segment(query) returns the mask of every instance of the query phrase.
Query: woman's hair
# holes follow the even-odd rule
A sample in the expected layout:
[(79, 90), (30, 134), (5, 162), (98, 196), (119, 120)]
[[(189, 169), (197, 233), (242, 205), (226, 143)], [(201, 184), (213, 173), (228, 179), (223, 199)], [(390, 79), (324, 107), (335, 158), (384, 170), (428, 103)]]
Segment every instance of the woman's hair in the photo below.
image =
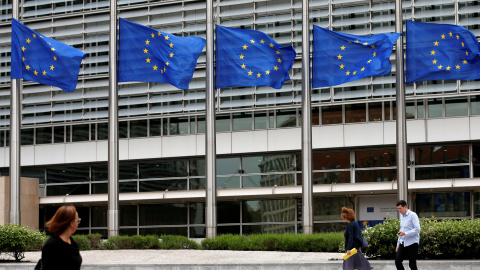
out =
[(69, 206), (62, 206), (58, 209), (53, 217), (45, 224), (48, 229), (49, 233), (50, 233), (57, 236), (61, 234), (67, 229), (71, 222), (75, 220), (76, 216), (76, 212), (77, 212), (75, 207), (71, 205), (67, 205)]
[(351, 220), (355, 220), (355, 213), (352, 209), (344, 207), (343, 206), (341, 213), (341, 217), (346, 220), (353, 221)]

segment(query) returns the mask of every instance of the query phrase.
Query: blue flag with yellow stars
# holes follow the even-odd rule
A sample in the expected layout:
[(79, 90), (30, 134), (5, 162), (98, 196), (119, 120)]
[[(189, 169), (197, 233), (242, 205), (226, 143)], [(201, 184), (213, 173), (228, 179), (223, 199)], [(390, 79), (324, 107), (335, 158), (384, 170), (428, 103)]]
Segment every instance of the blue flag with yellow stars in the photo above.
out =
[(63, 43), (41, 35), (12, 18), (11, 57), (11, 79), (21, 79), (38, 82), (39, 83), (58, 87), (65, 91), (70, 92), (75, 90), (77, 84), (80, 65), (83, 58), (85, 58), (86, 54), (73, 47)]
[(366, 36), (360, 36), (341, 33), (322, 28), (314, 25), (313, 30), (314, 35), (313, 42), (313, 59), (312, 84), (313, 88), (333, 86), (367, 77), (387, 75), (391, 73), (391, 63), (389, 59), (392, 53), (394, 43), (400, 35), (399, 33), (387, 34), (381, 34)]
[(199, 37), (180, 37), (167, 33), (155, 30), (151, 28), (120, 18), (119, 63), (118, 71), (119, 69), (118, 82), (138, 81), (147, 82), (169, 83), (180, 89), (187, 90), (197, 64), (197, 60), (201, 53), (205, 45), (206, 41)]
[(230, 28), (217, 25), (216, 28), (216, 88), (223, 88), (237, 86), (270, 86), (277, 89), (281, 88), (284, 82), (290, 80), (289, 71), (292, 68), (296, 53), (292, 46), (281, 46), (266, 34), (255, 30)]
[(406, 83), (431, 80), (471, 80), (480, 78), (480, 45), (475, 35), (464, 27), (446, 24), (437, 24), (407, 21), (406, 72)]

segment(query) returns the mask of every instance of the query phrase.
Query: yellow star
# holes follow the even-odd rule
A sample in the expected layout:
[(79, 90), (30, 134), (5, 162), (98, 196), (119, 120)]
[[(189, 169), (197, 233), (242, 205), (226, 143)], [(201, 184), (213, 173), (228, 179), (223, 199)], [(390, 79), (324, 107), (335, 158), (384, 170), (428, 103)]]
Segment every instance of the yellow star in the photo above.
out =
[(365, 67), (362, 67), (361, 71), (364, 71), (365, 69)]
[(268, 75), (270, 74), (270, 71), (268, 70), (264, 72)]
[(153, 33), (151, 34), (152, 38), (155, 38), (155, 34)]
[(145, 48), (143, 51), (145, 52), (143, 53), (148, 53), (148, 49)]
[(251, 70), (248, 72), (248, 75), (252, 76), (251, 75), (253, 74)]
[(368, 60), (367, 63), (370, 63), (371, 61), (372, 60)]
[(340, 69), (344, 69), (344, 65), (342, 63), (340, 66)]
[(349, 44), (353, 42), (349, 41), (348, 41)]
[(339, 54), (337, 57), (338, 60), (342, 59), (342, 56)]
[(364, 43), (362, 44), (364, 45), (368, 45), (368, 43), (366, 42)]
[(448, 67), (445, 69), (449, 71), (451, 68), (450, 66), (446, 66)]
[(146, 63), (150, 63), (152, 61), (150, 60), (152, 59), (148, 58), (144, 60), (146, 60)]
[(277, 71), (278, 69), (278, 67), (276, 66), (274, 66), (274, 70)]
[(25, 61), (25, 57), (22, 57), (22, 61)]
[(374, 52), (373, 55), (373, 57), (376, 57), (376, 52)]
[(445, 39), (445, 35), (443, 34), (441, 35), (442, 39)]
[(365, 221), (362, 223), (365, 228), (368, 224), (368, 223), (369, 222)]
[(266, 42), (262, 39), (260, 42), (263, 44)]
[(161, 32), (158, 32), (158, 36), (161, 36), (162, 35)]
[(355, 43), (359, 43), (358, 39), (357, 41), (356, 39)]
[(157, 70), (159, 68), (155, 65), (154, 64), (153, 70)]
[(456, 65), (456, 69), (460, 69), (460, 66), (458, 65)]
[(248, 50), (247, 49), (248, 46), (245, 44), (246, 45), (242, 46), (244, 50)]
[(164, 63), (167, 65), (165, 66), (169, 66), (169, 62)]
[(54, 51), (55, 51), (55, 48), (52, 47), (51, 50)]
[(29, 43), (31, 42), (30, 39), (27, 38), (26, 42)]
[(433, 50), (431, 51), (431, 55), (435, 55), (436, 52)]
[(50, 67), (50, 70), (54, 70), (54, 66), (52, 64)]
[(36, 38), (36, 34), (33, 34), (33, 37)]
[(466, 55), (468, 56), (468, 51), (466, 51)]
[(441, 65), (437, 67), (439, 68), (437, 69), (442, 69), (443, 66)]
[(343, 45), (342, 44), (341, 50), (345, 50), (346, 47)]
[(438, 46), (439, 42), (437, 41), (435, 41), (434, 44), (434, 46)]
[(163, 75), (164, 71), (162, 70), (160, 70)]
[(467, 64), (467, 60), (463, 60), (463, 63), (466, 64)]
[(244, 59), (244, 55), (242, 53), (240, 56), (240, 59)]
[(37, 75), (38, 75), (38, 73), (35, 69), (34, 74)]
[(166, 74), (166, 68), (165, 68), (163, 70)]
[(257, 76), (257, 78), (260, 78), (261, 77), (261, 73), (258, 73)]
[(435, 58), (432, 62), (433, 62), (434, 65), (435, 63), (436, 65), (437, 61)]
[(277, 61), (280, 63), (283, 61), (279, 58)]
[(450, 31), (449, 36), (453, 36), (453, 35)]
[(165, 37), (165, 40), (168, 40), (169, 38), (169, 36), (167, 34)]
[(456, 38), (459, 39), (459, 35), (456, 35)]
[(375, 48), (375, 45), (371, 45), (371, 48)]
[(25, 51), (27, 49), (23, 46), (21, 47), (22, 51)]
[(276, 54), (280, 54), (280, 50), (279, 52), (277, 49)]
[(273, 42), (272, 44), (271, 42), (269, 46), (273, 48), (274, 46)]
[(29, 70), (30, 68), (29, 64), (28, 66), (27, 64), (26, 69)]
[(46, 71), (43, 71), (43, 75), (46, 75)]
[(464, 43), (463, 42), (461, 43), (462, 47), (464, 47)]
[(57, 57), (55, 56), (53, 56), (53, 58), (56, 62), (57, 61)]
[(244, 64), (242, 64), (241, 67), (244, 68), (247, 66)]
[(353, 75), (356, 75), (357, 71), (355, 71), (354, 70)]
[(175, 44), (171, 43), (168, 45), (172, 48), (174, 45)]
[(252, 43), (256, 43), (255, 42), (253, 39), (249, 41)]
[(170, 57), (173, 57), (174, 55), (174, 53), (172, 53), (171, 52)]
[(347, 70), (346, 75), (349, 75), (350, 73), (350, 71), (348, 71)]
[(150, 41), (147, 39), (146, 41), (146, 45), (149, 45)]

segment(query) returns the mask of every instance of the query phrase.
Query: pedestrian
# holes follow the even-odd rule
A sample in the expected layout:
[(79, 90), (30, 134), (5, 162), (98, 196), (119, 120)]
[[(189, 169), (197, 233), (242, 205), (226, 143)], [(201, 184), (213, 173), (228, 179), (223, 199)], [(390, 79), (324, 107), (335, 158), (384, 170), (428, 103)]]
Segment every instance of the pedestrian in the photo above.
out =
[(347, 254), (351, 256), (351, 249), (356, 248), (358, 252), (347, 259), (343, 261), (343, 270), (351, 270), (355, 269), (362, 270), (371, 270), (372, 268), (369, 262), (365, 257), (362, 252), (361, 248), (362, 244), (361, 236), (361, 232), (357, 222), (355, 220), (355, 212), (349, 208), (343, 207), (341, 212), (341, 216), (344, 221), (348, 223), (347, 227), (344, 233), (345, 243), (345, 249)]
[(56, 212), (54, 216), (45, 224), (51, 236), (42, 247), (42, 256), (40, 264), (42, 270), (58, 270), (62, 269), (79, 270), (82, 262), (82, 258), (80, 254), (78, 245), (71, 236), (77, 229), (81, 220), (74, 206), (61, 206)]
[(401, 215), (400, 218), (400, 230), (397, 234), (398, 238), (397, 242), (395, 263), (397, 270), (404, 270), (404, 267), (402, 263), (404, 259), (408, 258), (409, 262), (409, 266), (411, 270), (417, 270), (417, 265), (416, 261), (418, 253), (420, 234), (419, 236), (421, 230), (417, 214), (408, 209), (407, 204), (404, 200), (399, 200), (396, 205), (398, 210)]

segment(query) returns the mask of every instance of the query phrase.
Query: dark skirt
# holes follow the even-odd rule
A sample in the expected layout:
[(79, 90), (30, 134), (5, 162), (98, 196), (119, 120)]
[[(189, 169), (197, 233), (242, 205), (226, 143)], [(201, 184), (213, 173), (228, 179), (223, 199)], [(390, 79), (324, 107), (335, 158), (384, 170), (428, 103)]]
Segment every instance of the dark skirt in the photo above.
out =
[(346, 260), (343, 261), (343, 270), (351, 270), (355, 269), (362, 270), (369, 270), (373, 269), (370, 264), (361, 251), (360, 247), (356, 254), (355, 254)]

